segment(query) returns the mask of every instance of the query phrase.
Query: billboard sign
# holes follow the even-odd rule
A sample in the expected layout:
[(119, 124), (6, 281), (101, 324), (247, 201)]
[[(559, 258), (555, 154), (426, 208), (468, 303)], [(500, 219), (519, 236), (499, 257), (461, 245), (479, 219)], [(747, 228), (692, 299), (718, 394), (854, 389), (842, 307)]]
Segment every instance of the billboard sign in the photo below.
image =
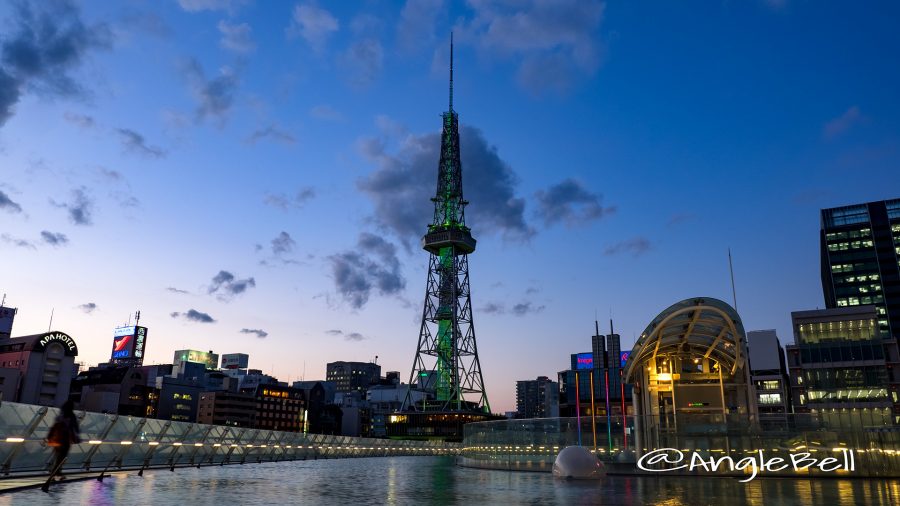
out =
[(247, 369), (249, 362), (249, 358), (248, 354), (236, 353), (234, 354), (223, 354), (221, 360), (221, 367), (224, 369)]
[(146, 341), (147, 335), (147, 328), (139, 326), (135, 327), (135, 331), (134, 338), (135, 342), (133, 350), (133, 357), (138, 361), (142, 362), (144, 355)]
[(593, 369), (593, 353), (580, 353), (576, 355), (576, 369)]
[(631, 352), (630, 351), (626, 351), (621, 353), (620, 358), (620, 368), (624, 368), (629, 357)]
[(125, 359), (132, 358), (135, 347), (135, 331), (136, 327), (131, 326), (122, 327), (116, 328), (114, 332), (114, 341), (111, 356), (112, 359)]

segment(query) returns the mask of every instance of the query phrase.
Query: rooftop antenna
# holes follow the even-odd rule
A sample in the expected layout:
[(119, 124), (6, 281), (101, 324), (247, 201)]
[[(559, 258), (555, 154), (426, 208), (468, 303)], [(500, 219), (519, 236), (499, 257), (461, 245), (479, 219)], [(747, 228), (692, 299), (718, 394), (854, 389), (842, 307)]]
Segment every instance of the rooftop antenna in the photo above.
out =
[(137, 310), (135, 314), (135, 326), (138, 326), (139, 324), (140, 317), (141, 315), (140, 310)]
[(7, 293), (4, 293), (2, 299), (1, 301), (0, 299), (0, 306), (3, 306), (5, 304), (6, 294)]
[(451, 30), (450, 51), (450, 68), (449, 91), (449, 110), (452, 114), (453, 108), (453, 33)]
[(610, 312), (609, 310), (610, 316), (610, 320), (609, 318), (610, 324), (610, 334), (614, 334), (613, 321), (612, 314), (612, 310), (610, 306)]
[(728, 256), (729, 266), (731, 281), (733, 296), (733, 302), (735, 311), (737, 311), (736, 293), (735, 286), (733, 269), (731, 252), (729, 246), (728, 251)]
[(49, 333), (52, 327), (52, 324), (55, 308), (52, 308), (49, 322), (48, 327), (48, 331)]

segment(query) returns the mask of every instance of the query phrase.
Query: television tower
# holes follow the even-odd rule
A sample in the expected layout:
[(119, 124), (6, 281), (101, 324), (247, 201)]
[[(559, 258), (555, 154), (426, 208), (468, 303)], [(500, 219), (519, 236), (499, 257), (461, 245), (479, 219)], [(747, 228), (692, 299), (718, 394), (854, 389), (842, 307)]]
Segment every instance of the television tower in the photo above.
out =
[[(468, 203), (463, 197), (462, 175), (459, 146), (458, 115), (453, 109), (453, 42), (451, 33), (450, 50), (449, 110), (442, 114), (443, 122), (440, 157), (434, 206), (433, 220), (422, 240), (422, 246), (430, 255), (422, 321), (417, 349), (410, 376), (410, 386), (401, 411), (464, 412), (490, 413), (477, 351), (470, 294), (468, 255), (474, 252), (477, 243), (465, 223), (465, 207)], [(423, 393), (424, 399), (412, 399), (413, 388)]]

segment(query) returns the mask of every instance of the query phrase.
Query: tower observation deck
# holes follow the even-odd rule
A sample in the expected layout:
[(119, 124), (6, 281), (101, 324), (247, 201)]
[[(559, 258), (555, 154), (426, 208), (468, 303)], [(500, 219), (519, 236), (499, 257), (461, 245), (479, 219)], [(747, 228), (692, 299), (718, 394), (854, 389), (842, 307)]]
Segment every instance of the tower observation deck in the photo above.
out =
[(485, 389), (477, 350), (470, 294), (468, 255), (476, 250), (476, 242), (465, 222), (465, 208), (468, 203), (463, 197), (462, 170), (460, 158), (458, 116), (453, 109), (453, 47), (451, 34), (450, 57), (450, 97), (448, 111), (442, 114), (443, 123), (436, 192), (432, 200), (434, 207), (433, 219), (422, 239), (422, 247), (430, 256), (423, 313), (418, 345), (410, 375), (409, 387), (401, 411), (388, 419), (388, 435), (409, 438), (461, 439), (463, 423), (493, 419)]

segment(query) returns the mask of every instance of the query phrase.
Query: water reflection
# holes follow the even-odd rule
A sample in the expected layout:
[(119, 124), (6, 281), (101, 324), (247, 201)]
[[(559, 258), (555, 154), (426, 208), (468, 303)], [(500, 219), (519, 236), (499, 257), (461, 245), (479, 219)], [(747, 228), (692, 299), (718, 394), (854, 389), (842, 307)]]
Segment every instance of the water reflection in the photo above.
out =
[(151, 505), (180, 503), (195, 506), (222, 504), (441, 504), (585, 504), (647, 504), (661, 506), (740, 505), (761, 506), (765, 504), (827, 506), (842, 504), (877, 505), (900, 504), (900, 480), (823, 480), (759, 479), (743, 484), (731, 478), (624, 477), (612, 476), (596, 482), (560, 481), (545, 473), (493, 471), (456, 467), (451, 457), (394, 457), (255, 464), (149, 472), (139, 478), (136, 473), (108, 478), (103, 483), (92, 480), (55, 487), (48, 495), (36, 490), (0, 496), (0, 504), (84, 504), (107, 505), (120, 504)]

